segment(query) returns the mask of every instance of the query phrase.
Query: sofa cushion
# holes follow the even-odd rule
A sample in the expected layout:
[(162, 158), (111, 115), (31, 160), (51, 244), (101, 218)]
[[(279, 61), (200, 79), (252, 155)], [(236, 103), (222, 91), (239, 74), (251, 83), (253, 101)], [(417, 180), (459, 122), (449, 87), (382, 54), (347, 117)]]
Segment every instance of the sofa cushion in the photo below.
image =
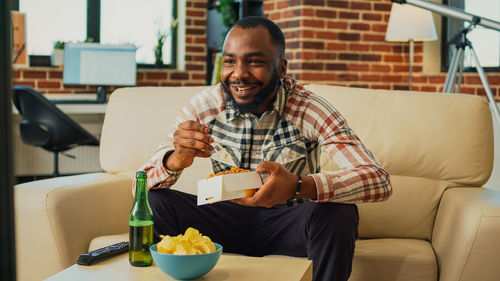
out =
[(450, 94), (366, 89), (312, 84), (307, 86), (308, 89), (322, 96), (335, 106), (344, 116), (351, 127), (391, 175), (401, 175), (449, 181), (465, 186), (482, 186), (488, 179), (491, 173), (493, 162), (493, 133), (491, 116), (487, 100), (481, 97), (462, 94)]
[(360, 217), (359, 228), (359, 234), (360, 238), (387, 238), (391, 237), (424, 239), (430, 241), (439, 202), (444, 191), (448, 186), (447, 182), (415, 177), (396, 176), (392, 174), (391, 181), (393, 188), (393, 194), (387, 201), (375, 203), (363, 203), (358, 205)]
[[(414, 239), (370, 239), (356, 241), (356, 246), (352, 272), (349, 281), (374, 280), (411, 281), (430, 281), (437, 280), (437, 263), (431, 245), (426, 241)], [(101, 248), (105, 246), (124, 241), (128, 241), (128, 232), (123, 234), (103, 236), (93, 239), (89, 247), (89, 251)], [(278, 257), (290, 258), (284, 256)]]
[(402, 281), (432, 281), (437, 280), (438, 272), (437, 261), (430, 243), (424, 240), (410, 239), (371, 239), (367, 240), (357, 240), (352, 272), (349, 281), (379, 280)]

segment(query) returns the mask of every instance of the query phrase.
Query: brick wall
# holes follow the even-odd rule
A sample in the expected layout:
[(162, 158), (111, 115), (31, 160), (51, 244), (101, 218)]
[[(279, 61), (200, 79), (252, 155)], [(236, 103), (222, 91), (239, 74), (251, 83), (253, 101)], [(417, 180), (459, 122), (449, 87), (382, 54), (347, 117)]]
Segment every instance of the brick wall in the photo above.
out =
[[(378, 89), (408, 89), (409, 57), (407, 44), (385, 42), (384, 38), (391, 7), (391, 0), (366, 0), (352, 1), (330, 0), (266, 0), (263, 5), (264, 15), (276, 22), (283, 29), (287, 42), (287, 58), (289, 62), (288, 73), (295, 78), (307, 83), (320, 83)], [(159, 86), (204, 85), (206, 72), (206, 16), (207, 2), (202, 0), (188, 0), (186, 10), (186, 71), (159, 69), (151, 70), (139, 69), (137, 75), (137, 86)], [(14, 68), (13, 73), (14, 84), (25, 84), (33, 86), (43, 92), (95, 92), (95, 86), (68, 86), (62, 84), (62, 70), (58, 68)], [(447, 74), (427, 75), (422, 72), (423, 50), (422, 42), (415, 44), (415, 57), (413, 73), (413, 90), (426, 91), (441, 91)], [(485, 95), (484, 90), (478, 75), (473, 73), (465, 73), (461, 92), (479, 95)], [(500, 100), (500, 73), (487, 72), (487, 76), (498, 102)]]
[[(407, 44), (385, 42), (385, 33), (391, 8), (391, 0), (370, 0), (348, 1), (320, 0), (272, 0), (264, 2), (263, 8), (265, 16), (276, 22), (283, 30), (287, 43), (288, 73), (295, 78), (304, 82), (315, 83), (323, 83), (337, 85), (378, 89), (408, 89), (409, 57), (409, 49)], [(416, 42), (415, 47), (412, 81), (412, 89), (420, 91), (441, 91), (447, 74), (427, 75), (422, 73), (423, 51), (422, 43)], [(477, 73), (466, 73), (460, 92), (479, 95), (486, 95)], [(487, 76), (496, 99), (500, 102), (500, 73), (487, 72)]]
[[(203, 0), (186, 0), (186, 44), (185, 71), (181, 71), (170, 69), (138, 69), (137, 74), (137, 86), (172, 86), (195, 85), (205, 85), (206, 79), (206, 19), (207, 3)], [(95, 93), (96, 89), (95, 86), (75, 85), (63, 85), (62, 80), (62, 67), (15, 67), (13, 70), (13, 85), (29, 85), (44, 93), (82, 93), (86, 92)], [(110, 87), (108, 91), (113, 91), (116, 87)]]

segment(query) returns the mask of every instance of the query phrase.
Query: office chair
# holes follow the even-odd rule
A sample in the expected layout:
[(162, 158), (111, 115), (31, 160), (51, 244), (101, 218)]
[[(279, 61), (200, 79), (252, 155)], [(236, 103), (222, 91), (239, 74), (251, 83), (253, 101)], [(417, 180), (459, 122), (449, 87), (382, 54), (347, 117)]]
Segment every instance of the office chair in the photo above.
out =
[(54, 168), (53, 177), (59, 176), (58, 161), (58, 157), (59, 153), (70, 149), (78, 145), (86, 145), (99, 146), (99, 140), (92, 135), (53, 104), (40, 93), (31, 87), (19, 85), (13, 87), (14, 92), (13, 97), (14, 104), (22, 117), (20, 125), (20, 132), (23, 142), (29, 145), (38, 146), (43, 148), (48, 151), (53, 152), (54, 156)]

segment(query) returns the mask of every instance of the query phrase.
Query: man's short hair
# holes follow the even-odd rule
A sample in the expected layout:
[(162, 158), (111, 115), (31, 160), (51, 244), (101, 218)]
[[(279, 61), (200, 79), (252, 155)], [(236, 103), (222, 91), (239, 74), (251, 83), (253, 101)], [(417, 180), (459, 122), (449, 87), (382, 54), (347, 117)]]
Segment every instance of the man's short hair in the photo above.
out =
[(268, 32), (271, 40), (276, 46), (280, 52), (281, 59), (285, 57), (285, 39), (283, 34), (280, 28), (272, 21), (264, 17), (258, 16), (249, 16), (241, 19), (234, 23), (232, 27), (238, 26), (243, 29), (254, 28), (261, 26), (265, 28)]

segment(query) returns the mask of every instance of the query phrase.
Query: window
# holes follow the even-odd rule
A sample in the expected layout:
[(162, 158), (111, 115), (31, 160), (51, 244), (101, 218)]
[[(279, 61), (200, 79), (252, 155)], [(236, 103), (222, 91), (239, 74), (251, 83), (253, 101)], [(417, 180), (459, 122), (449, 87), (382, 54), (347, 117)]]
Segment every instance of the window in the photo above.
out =
[[(27, 45), (30, 58), (35, 57), (51, 56), (55, 41), (74, 42), (81, 42), (88, 41), (106, 44), (134, 44), (137, 48), (136, 61), (139, 67), (173, 67), (175, 62), (176, 12), (176, 1), (154, 0), (44, 0), (18, 0), (19, 11), (27, 14)], [(155, 52), (161, 53), (162, 64), (157, 63)]]
[[(467, 38), (471, 43), (477, 55), (481, 66), (487, 71), (500, 71), (500, 31), (477, 25), (475, 29), (468, 33)], [(464, 11), (470, 14), (496, 21), (500, 21), (500, 1), (496, 0), (448, 0), (448, 5)], [(455, 50), (455, 45), (447, 43), (466, 26), (470, 25), (458, 19), (443, 17), (443, 70), (446, 72)], [(464, 55), (464, 68), (470, 70), (476, 67), (470, 49), (466, 47)]]

